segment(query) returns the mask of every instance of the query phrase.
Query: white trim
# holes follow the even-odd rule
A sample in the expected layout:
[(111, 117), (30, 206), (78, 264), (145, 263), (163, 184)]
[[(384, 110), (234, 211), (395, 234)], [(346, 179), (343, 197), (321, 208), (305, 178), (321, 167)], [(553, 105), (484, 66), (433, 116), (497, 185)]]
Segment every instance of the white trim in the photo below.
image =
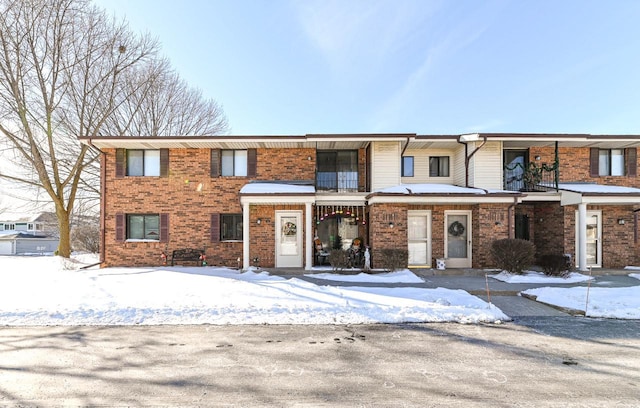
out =
[[(473, 254), (472, 253), (472, 223), (473, 225), (472, 214), (473, 214), (471, 210), (444, 210), (444, 232), (443, 230), (444, 238), (444, 249), (445, 259), (447, 259), (447, 267), (460, 268), (470, 268), (472, 265)], [(466, 215), (467, 217), (466, 233), (467, 241), (467, 258), (449, 258), (448, 249), (448, 229), (447, 224), (449, 215)], [(454, 259), (458, 260), (459, 262), (454, 261)]]
[(432, 255), (432, 210), (407, 210), (407, 245), (409, 251), (409, 244), (411, 243), (409, 239), (409, 218), (413, 216), (418, 217), (426, 217), (426, 226), (427, 230), (426, 235), (426, 263), (417, 265), (411, 264), (408, 266), (413, 267), (431, 267)]
[[(587, 271), (589, 267), (602, 267), (602, 210), (587, 210), (586, 204), (580, 204), (577, 211), (575, 212), (576, 224), (575, 233), (577, 265), (580, 271)], [(587, 264), (587, 219), (594, 214), (597, 218), (597, 230), (598, 236), (596, 237), (597, 243), (596, 253), (597, 253), (597, 264)]]
[(242, 203), (243, 225), (243, 270), (247, 270), (250, 266), (250, 205), (247, 201), (247, 203)]
[(517, 196), (501, 196), (497, 197), (489, 195), (463, 196), (457, 196), (439, 195), (435, 194), (433, 195), (411, 196), (404, 195), (384, 196), (373, 196), (368, 199), (369, 204), (388, 203), (411, 203), (428, 204), (432, 203), (437, 204), (456, 204), (465, 203), (469, 204), (490, 203), (504, 203), (513, 204), (514, 200), (514, 197), (518, 199), (518, 204), (521, 200), (521, 197)]
[[(280, 211), (278, 209), (275, 213), (275, 268), (284, 267), (290, 267), (299, 268), (303, 266), (304, 257), (303, 246), (303, 232), (299, 230), (302, 227), (303, 211), (297, 210), (284, 210)], [(298, 249), (298, 253), (288, 258), (280, 258), (286, 255), (281, 255), (281, 247), (280, 243), (281, 239), (281, 230), (282, 232), (281, 223), (283, 217), (295, 217), (297, 230), (296, 233), (296, 246)], [(291, 261), (291, 264), (282, 264), (281, 260)]]
[(305, 228), (305, 246), (305, 270), (311, 270), (313, 266), (313, 240), (312, 229), (313, 211), (311, 203), (305, 203), (305, 222), (304, 220)]
[(315, 203), (315, 196), (313, 195), (296, 196), (286, 195), (259, 195), (261, 196), (252, 195), (250, 196), (244, 195), (240, 197), (240, 201), (242, 205), (247, 204), (304, 204), (308, 203), (312, 204)]

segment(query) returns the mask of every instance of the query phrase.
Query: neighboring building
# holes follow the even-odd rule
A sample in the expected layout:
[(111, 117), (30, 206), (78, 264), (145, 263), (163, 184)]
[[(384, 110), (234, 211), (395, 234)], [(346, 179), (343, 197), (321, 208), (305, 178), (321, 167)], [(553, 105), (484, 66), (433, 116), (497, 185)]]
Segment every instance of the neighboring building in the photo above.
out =
[(311, 268), (318, 259), (314, 254), (316, 236), (325, 250), (349, 246), (356, 237), (370, 247), (375, 268), (376, 251), (385, 248), (407, 248), (411, 267), (433, 267), (435, 258), (446, 259), (447, 268), (492, 267), (490, 249), (492, 241), (513, 236), (533, 241), (539, 254), (569, 254), (581, 270), (593, 267), (618, 268), (639, 262), (638, 213), (640, 209), (640, 180), (637, 176), (637, 149), (640, 145), (640, 136), (540, 134), (470, 134), (466, 135), (348, 134), (344, 135), (174, 137), (110, 137), (80, 138), (83, 143), (102, 149), (102, 266), (160, 265), (161, 253), (183, 248), (198, 248), (205, 251), (210, 265), (279, 267)]
[(0, 255), (48, 254), (53, 252), (57, 249), (59, 241), (57, 237), (57, 225), (55, 222), (55, 214), (51, 213), (40, 213), (36, 215), (24, 215), (9, 213), (2, 213), (0, 216)]

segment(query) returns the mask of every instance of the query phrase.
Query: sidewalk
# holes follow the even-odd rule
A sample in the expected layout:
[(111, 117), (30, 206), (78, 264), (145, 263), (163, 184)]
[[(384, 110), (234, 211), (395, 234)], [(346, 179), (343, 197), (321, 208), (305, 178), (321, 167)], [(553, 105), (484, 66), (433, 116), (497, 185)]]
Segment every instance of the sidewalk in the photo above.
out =
[[(395, 283), (338, 281), (313, 278), (313, 274), (326, 273), (333, 273), (331, 269), (315, 269), (311, 271), (297, 270), (269, 270), (270, 273), (289, 278), (294, 277), (308, 281), (318, 285), (337, 286), (398, 287), (440, 288), (465, 291), (495, 305), (511, 318), (532, 317), (570, 317), (568, 313), (538, 302), (519, 296), (520, 292), (530, 289), (541, 287), (604, 287), (610, 288), (640, 286), (640, 281), (627, 275), (634, 271), (620, 270), (605, 270), (601, 269), (592, 271), (593, 279), (589, 282), (547, 283), (509, 283), (500, 281), (491, 277), (499, 272), (490, 270), (460, 269), (437, 270), (433, 269), (415, 269), (411, 271), (425, 281), (420, 283)], [(343, 271), (344, 275), (357, 274), (361, 271)]]

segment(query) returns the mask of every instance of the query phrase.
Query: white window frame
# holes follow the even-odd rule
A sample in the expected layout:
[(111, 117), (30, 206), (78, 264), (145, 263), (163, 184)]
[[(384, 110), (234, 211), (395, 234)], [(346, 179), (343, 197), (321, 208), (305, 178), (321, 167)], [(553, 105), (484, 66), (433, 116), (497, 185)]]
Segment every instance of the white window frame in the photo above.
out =
[(221, 152), (221, 176), (230, 177), (228, 176), (246, 177), (248, 173), (248, 150), (239, 150), (223, 149)]
[[(135, 177), (137, 176), (160, 177), (160, 149), (128, 149), (126, 154), (127, 176), (131, 176)], [(132, 174), (132, 167), (130, 160), (130, 154), (136, 152), (142, 152), (142, 165), (141, 174), (138, 174), (137, 170), (135, 174)]]

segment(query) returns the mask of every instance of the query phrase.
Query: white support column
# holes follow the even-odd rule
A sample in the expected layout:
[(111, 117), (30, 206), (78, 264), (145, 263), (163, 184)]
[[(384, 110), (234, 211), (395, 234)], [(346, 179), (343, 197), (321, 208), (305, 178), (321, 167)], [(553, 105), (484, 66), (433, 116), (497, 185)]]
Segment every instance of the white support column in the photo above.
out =
[(313, 229), (312, 220), (312, 205), (308, 201), (305, 205), (305, 270), (311, 270), (313, 265), (313, 242), (312, 227)]
[(586, 226), (587, 220), (587, 207), (586, 203), (580, 203), (578, 206), (578, 242), (576, 242), (576, 247), (578, 254), (578, 269), (581, 271), (587, 271), (587, 230)]
[(242, 203), (243, 211), (243, 270), (247, 270), (250, 266), (250, 244), (249, 246), (250, 238), (250, 207), (249, 203)]

